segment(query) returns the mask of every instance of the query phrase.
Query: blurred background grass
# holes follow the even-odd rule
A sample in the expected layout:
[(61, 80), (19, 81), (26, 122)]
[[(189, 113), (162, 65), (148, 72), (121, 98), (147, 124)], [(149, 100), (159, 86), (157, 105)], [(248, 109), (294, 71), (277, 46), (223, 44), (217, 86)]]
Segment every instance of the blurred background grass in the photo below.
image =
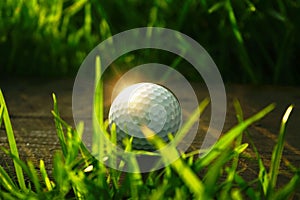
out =
[[(9, 76), (70, 77), (75, 76), (77, 71), (86, 55), (99, 43), (110, 36), (129, 29), (145, 26), (153, 26), (169, 28), (183, 32), (197, 41), (207, 50), (216, 63), (226, 83), (247, 83), (293, 85), (300, 85), (300, 62), (298, 57), (300, 53), (300, 42), (298, 38), (300, 34), (300, 0), (264, 0), (223, 0), (219, 1), (195, 0), (157, 0), (151, 1), (129, 0), (119, 1), (89, 0), (1, 0), (0, 5), (0, 77)], [(129, 68), (137, 63), (153, 62), (153, 57), (149, 58), (143, 57), (143, 52), (138, 54), (123, 56), (118, 61), (120, 70)], [(184, 65), (184, 61), (166, 53), (163, 60), (157, 60), (174, 67)], [(187, 75), (191, 80), (196, 79), (193, 71), (187, 71)], [(161, 51), (155, 51), (154, 55), (161, 55)]]

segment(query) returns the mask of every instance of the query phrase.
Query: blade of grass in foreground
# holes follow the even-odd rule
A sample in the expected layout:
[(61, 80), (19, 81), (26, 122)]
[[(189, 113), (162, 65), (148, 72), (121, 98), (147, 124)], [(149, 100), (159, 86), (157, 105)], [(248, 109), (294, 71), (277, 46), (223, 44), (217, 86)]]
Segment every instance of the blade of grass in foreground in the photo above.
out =
[[(19, 155), (15, 139), (12, 127), (9, 116), (5, 101), (1, 89), (0, 91), (0, 104), (3, 108), (3, 112), (2, 115), (5, 127), (10, 148), (12, 154), (16, 156), (19, 160)], [(20, 187), (23, 191), (27, 191), (27, 189), (25, 184), (24, 175), (21, 167), (14, 159), (14, 165), (18, 181)]]
[(93, 137), (92, 152), (97, 155), (98, 155), (98, 159), (102, 160), (104, 156), (105, 148), (103, 142), (96, 142), (99, 141), (106, 141), (104, 140), (106, 139), (102, 138), (105, 131), (104, 126), (104, 117), (103, 92), (103, 83), (101, 77), (101, 63), (100, 56), (96, 56), (95, 63), (95, 78), (94, 89), (93, 110), (93, 130), (94, 132)]
[(293, 105), (289, 106), (284, 115), (282, 119), (281, 125), (280, 128), (278, 140), (273, 151), (272, 156), (270, 169), (269, 174), (270, 181), (268, 186), (267, 197), (267, 198), (272, 199), (272, 193), (273, 195), (275, 190), (277, 179), (277, 178), (279, 171), (280, 164), (284, 146), (284, 140), (286, 131), (286, 124), (291, 113), (293, 108)]
[(103, 106), (104, 108), (103, 101), (104, 101), (103, 96), (103, 84), (101, 78), (101, 63), (100, 56), (96, 56), (95, 65), (95, 84), (94, 103), (94, 111), (96, 115), (97, 116), (95, 116), (99, 123), (102, 129), (104, 121), (104, 117)]
[[(54, 119), (57, 133), (61, 147), (64, 157), (65, 156), (67, 155), (67, 150), (66, 141), (63, 130), (61, 123), (57, 120), (56, 119), (58, 118), (56, 118)], [(57, 101), (56, 96), (53, 92), (52, 96), (53, 98), (53, 105), (54, 109), (52, 113), (55, 113), (59, 118), (59, 113)]]
[[(93, 127), (93, 134), (92, 151), (94, 155), (97, 155), (98, 160), (102, 160), (106, 158), (105, 152), (106, 148), (103, 142), (98, 142), (101, 141), (105, 141), (104, 134), (106, 134), (107, 133), (105, 129), (104, 122), (104, 107), (103, 102), (104, 104), (103, 93), (103, 83), (101, 77), (102, 68), (101, 65), (101, 61), (100, 56), (96, 56), (95, 61), (95, 77), (94, 88), (93, 111), (92, 121)], [(97, 184), (98, 185), (104, 188), (107, 184), (106, 177), (105, 173), (106, 169), (105, 165), (101, 162), (97, 162), (97, 166), (99, 169), (99, 173), (96, 180)]]

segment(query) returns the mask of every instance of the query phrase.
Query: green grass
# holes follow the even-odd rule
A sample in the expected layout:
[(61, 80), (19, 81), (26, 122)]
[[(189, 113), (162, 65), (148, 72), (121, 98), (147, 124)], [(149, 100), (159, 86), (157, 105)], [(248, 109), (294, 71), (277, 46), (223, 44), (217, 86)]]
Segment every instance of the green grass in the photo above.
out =
[[(54, 119), (58, 137), (61, 145), (61, 150), (56, 152), (53, 162), (53, 172), (50, 178), (43, 162), (40, 159), (40, 166), (34, 166), (31, 161), (23, 162), (19, 157), (6, 105), (2, 94), (0, 91), (0, 124), (4, 125), (10, 146), (9, 150), (3, 149), (6, 154), (10, 155), (14, 162), (17, 180), (11, 178), (12, 171), (7, 172), (0, 165), (0, 198), (7, 199), (128, 199), (259, 199), (285, 199), (292, 197), (300, 183), (300, 169), (289, 166), (290, 171), (294, 174), (293, 178), (281, 188), (277, 187), (279, 171), (284, 144), (285, 128), (293, 106), (288, 108), (282, 119), (279, 137), (272, 154), (271, 167), (267, 169), (251, 139), (251, 133), (247, 128), (252, 124), (262, 118), (274, 109), (273, 103), (248, 119), (243, 119), (243, 113), (238, 100), (234, 101), (237, 117), (239, 123), (222, 136), (214, 145), (211, 150), (198, 157), (198, 151), (185, 153), (177, 150), (173, 144), (167, 151), (161, 151), (162, 160), (167, 163), (175, 157), (180, 157), (163, 169), (144, 174), (140, 173), (126, 173), (110, 168), (99, 162), (90, 154), (80, 140), (84, 124), (80, 123), (76, 129), (68, 125), (60, 116), (56, 97), (53, 95), (54, 108), (52, 112)], [(239, 166), (239, 156), (245, 158), (244, 151), (251, 147), (255, 152), (259, 168), (256, 177), (251, 181), (246, 181), (242, 175)], [(115, 126), (110, 133), (107, 131), (108, 125), (103, 116), (103, 87), (100, 81), (95, 87), (95, 107), (94, 120), (101, 120), (101, 131), (116, 144), (116, 138)], [(178, 134), (179, 138), (183, 137), (197, 118), (193, 117), (202, 113), (210, 102), (206, 99), (200, 103), (198, 108), (187, 123), (183, 125)], [(164, 141), (157, 136), (145, 126), (142, 130), (145, 135), (153, 135), (147, 139), (156, 147), (160, 148), (166, 145)], [(95, 149), (105, 158), (114, 150), (97, 144)], [(128, 161), (127, 165), (136, 171), (140, 168), (134, 155)], [(96, 67), (96, 77), (100, 75), (100, 60), (97, 56)], [(127, 140), (125, 151), (132, 151), (130, 140)], [(250, 138), (250, 144), (241, 142), (245, 136)], [(116, 162), (112, 156), (109, 162)], [(24, 177), (29, 177), (26, 182)], [(103, 152), (108, 152), (107, 156)]]
[[(298, 37), (300, 30), (299, 22), (300, 18), (300, 2), (291, 0), (286, 1), (274, 0), (259, 1), (255, 0), (244, 0), (240, 1), (224, 0), (219, 1), (195, 0), (141, 1), (136, 0), (124, 1), (113, 0), (109, 1), (65, 0), (41, 1), (33, 0), (29, 1), (23, 0), (5, 0), (0, 2), (0, 52), (2, 56), (0, 63), (0, 75), (39, 76), (74, 76), (86, 55), (98, 44), (110, 36), (129, 29), (148, 26), (165, 27), (183, 32), (197, 41), (208, 51), (216, 63), (225, 82), (244, 83), (289, 84), (299, 85), (300, 81), (297, 76), (300, 72), (298, 67), (299, 61), (296, 55), (300, 53), (300, 41)], [(172, 65), (177, 58), (158, 50), (156, 53), (146, 54), (135, 52), (116, 61), (119, 70), (126, 70), (128, 66), (127, 59), (134, 63), (128, 68), (148, 61), (156, 61), (163, 64)], [(185, 72), (187, 63), (180, 60), (175, 67)], [(190, 79), (199, 80), (193, 73), (187, 73)]]
[[(226, 82), (276, 83), (283, 84), (299, 84), (299, 68), (295, 68), (299, 62), (295, 56), (300, 53), (298, 36), (300, 31), (298, 24), (300, 19), (299, 10), (300, 4), (295, 1), (255, 1), (251, 0), (239, 1), (221, 0), (223, 1), (188, 0), (183, 3), (179, 0), (159, 1), (103, 1), (71, 0), (66, 1), (56, 0), (50, 2), (44, 1), (6, 0), (0, 2), (0, 32), (1, 74), (66, 76), (75, 74), (85, 56), (95, 45), (114, 34), (136, 27), (147, 26), (158, 26), (178, 30), (192, 37), (206, 48), (216, 62), (223, 77)], [(293, 105), (288, 108), (282, 119), (277, 142), (272, 153), (271, 166), (267, 168), (252, 140), (248, 126), (266, 116), (274, 107), (273, 103), (248, 119), (244, 119), (242, 109), (238, 101), (234, 101), (238, 124), (222, 136), (209, 152), (198, 158), (198, 151), (185, 153), (178, 152), (174, 146), (167, 152), (161, 152), (164, 161), (168, 162), (178, 155), (181, 157), (162, 170), (150, 172), (146, 174), (121, 172), (106, 166), (92, 157), (81, 141), (84, 124), (80, 123), (76, 129), (67, 124), (60, 116), (56, 97), (53, 95), (53, 115), (58, 138), (60, 142), (61, 150), (56, 152), (53, 162), (53, 174), (49, 177), (43, 159), (37, 167), (30, 161), (21, 161), (8, 112), (2, 92), (0, 90), (0, 127), (4, 127), (8, 139), (9, 149), (0, 148), (12, 158), (16, 180), (12, 176), (13, 171), (7, 171), (0, 165), (0, 199), (172, 199), (287, 199), (293, 196), (300, 184), (300, 170), (290, 164), (286, 164), (293, 176), (287, 184), (278, 189), (278, 177), (284, 145), (285, 130)], [(108, 124), (103, 115), (103, 84), (95, 82), (95, 112), (93, 118), (94, 125), (99, 122), (102, 132), (116, 144), (116, 133), (114, 128), (108, 133)], [(128, 55), (131, 65), (137, 63), (156, 59), (181, 71), (184, 62), (181, 58), (169, 56), (157, 50), (151, 58), (143, 58), (147, 53)], [(245, 151), (248, 147), (254, 150), (258, 168), (257, 176), (249, 182), (241, 174), (239, 163), (241, 157), (245, 158)], [(183, 137), (197, 118), (192, 117), (178, 133), (177, 141)], [(93, 151), (98, 152), (104, 160), (107, 156), (103, 152), (114, 152), (107, 148), (101, 145), (93, 145)], [(154, 135), (148, 139), (155, 146), (159, 148), (165, 145), (164, 141)], [(201, 103), (193, 116), (199, 116), (210, 102), (206, 98)], [(131, 156), (128, 165), (135, 171), (139, 171), (136, 156)], [(100, 57), (96, 61), (96, 81), (100, 76)], [(126, 56), (116, 62), (126, 69)], [(132, 151), (130, 139), (125, 142), (127, 151)], [(153, 134), (151, 130), (144, 127), (144, 134)], [(249, 144), (243, 142), (244, 137), (248, 137)], [(98, 136), (94, 141), (101, 141), (102, 135)], [(199, 79), (190, 75), (190, 79)], [(110, 162), (117, 162), (111, 157)]]
[[(6, 106), (3, 95), (1, 89), (0, 92), (0, 101), (1, 107), (0, 112), (0, 118), (1, 124), (3, 119), (3, 121), (7, 135), (8, 140), (10, 149), (12, 154), (18, 159), (19, 159), (19, 155), (12, 127), (9, 116), (7, 107)], [(24, 191), (26, 191), (27, 190), (24, 179), (23, 172), (21, 167), (17, 162), (17, 160), (14, 160), (14, 165), (18, 181), (20, 188)]]

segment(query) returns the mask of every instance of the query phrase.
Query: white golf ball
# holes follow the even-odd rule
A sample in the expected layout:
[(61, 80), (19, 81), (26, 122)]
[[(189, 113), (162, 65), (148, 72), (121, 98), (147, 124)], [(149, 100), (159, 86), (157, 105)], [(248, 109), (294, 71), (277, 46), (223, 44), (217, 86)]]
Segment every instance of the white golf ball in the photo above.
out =
[(156, 149), (147, 140), (141, 130), (141, 126), (145, 125), (156, 133), (160, 137), (167, 142), (169, 133), (176, 134), (181, 124), (182, 117), (180, 104), (174, 94), (164, 87), (153, 83), (139, 83), (130, 86), (121, 91), (119, 95), (114, 100), (110, 108), (109, 115), (109, 121), (110, 125), (115, 122), (116, 126), (117, 137), (119, 144), (125, 137), (129, 137), (133, 136), (132, 144), (134, 149), (152, 150)]

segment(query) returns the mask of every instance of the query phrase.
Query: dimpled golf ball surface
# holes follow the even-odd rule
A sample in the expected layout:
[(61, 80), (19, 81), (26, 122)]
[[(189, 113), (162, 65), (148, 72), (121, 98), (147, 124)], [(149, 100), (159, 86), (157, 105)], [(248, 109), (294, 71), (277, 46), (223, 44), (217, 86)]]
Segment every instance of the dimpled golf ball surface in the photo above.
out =
[(126, 137), (130, 138), (133, 135), (132, 147), (135, 149), (146, 150), (155, 150), (154, 146), (148, 142), (141, 130), (141, 126), (146, 126), (155, 132), (160, 137), (167, 142), (169, 133), (175, 134), (179, 129), (181, 122), (181, 110), (180, 105), (176, 97), (166, 88), (156, 84), (150, 83), (139, 83), (130, 86), (121, 91), (121, 92), (114, 100), (110, 108), (109, 115), (109, 119), (110, 127), (114, 122), (116, 125), (117, 139), (119, 143)]

